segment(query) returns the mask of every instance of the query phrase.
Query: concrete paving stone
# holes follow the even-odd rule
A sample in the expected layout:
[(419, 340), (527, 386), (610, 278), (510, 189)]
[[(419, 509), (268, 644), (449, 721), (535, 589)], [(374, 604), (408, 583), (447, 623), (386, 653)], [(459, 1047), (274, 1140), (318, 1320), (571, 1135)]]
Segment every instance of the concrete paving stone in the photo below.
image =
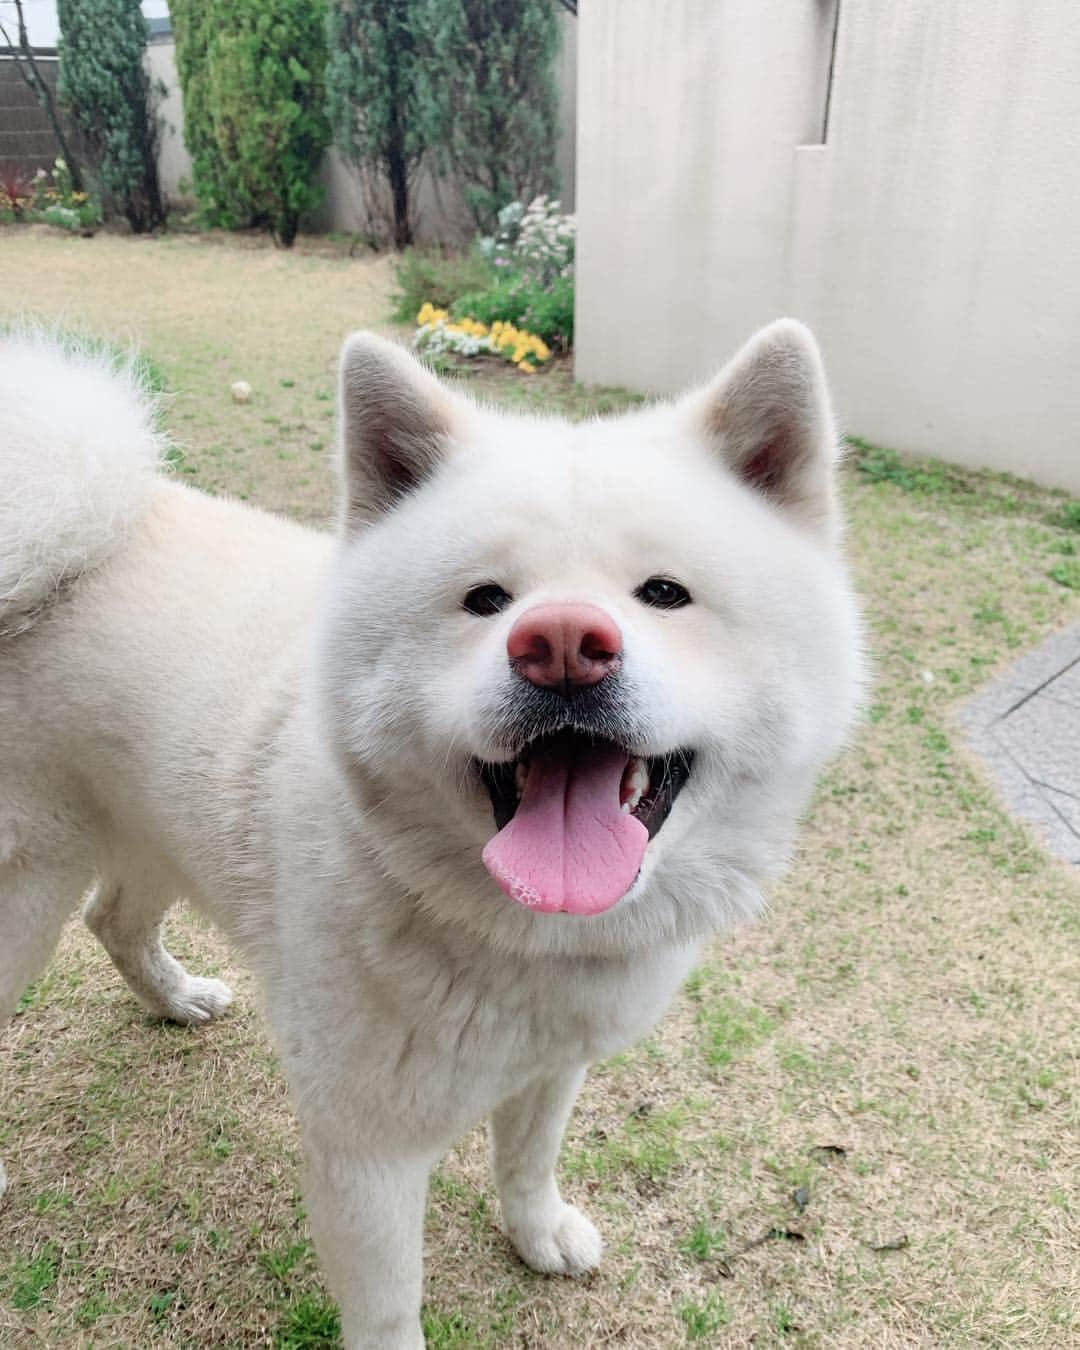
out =
[(1080, 623), (1075, 623), (1024, 655), (959, 709), (955, 717), (973, 748), (984, 759), (1010, 811), (1033, 826), (1055, 855), (1080, 866)]
[(996, 737), (1013, 755), (1030, 779), (1080, 797), (1080, 711), (1040, 693), (1003, 718), (996, 722), (993, 729)]
[(1012, 813), (1032, 827), (1051, 852), (1068, 862), (1080, 864), (1080, 837), (1059, 811), (1055, 809), (1057, 795), (1026, 780), (1002, 786), (1007, 805)]
[(1063, 820), (1076, 836), (1078, 846), (1080, 846), (1080, 798), (1039, 785), (1047, 802)]
[(1080, 708), (1080, 660), (1077, 660), (1074, 664), (1062, 671), (1046, 688), (1045, 692), (1054, 698)]

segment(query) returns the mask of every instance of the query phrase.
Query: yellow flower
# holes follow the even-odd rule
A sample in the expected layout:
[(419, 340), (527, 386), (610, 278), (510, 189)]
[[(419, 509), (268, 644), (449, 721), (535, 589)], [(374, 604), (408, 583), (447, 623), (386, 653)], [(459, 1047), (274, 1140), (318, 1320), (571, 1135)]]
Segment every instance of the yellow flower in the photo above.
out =
[(416, 321), (419, 326), (446, 321), (449, 313), (443, 309), (438, 309), (429, 302), (425, 302), (417, 314)]
[(535, 366), (531, 364), (526, 360), (521, 360), (516, 362), (517, 368), (522, 372), (528, 374), (535, 373)]

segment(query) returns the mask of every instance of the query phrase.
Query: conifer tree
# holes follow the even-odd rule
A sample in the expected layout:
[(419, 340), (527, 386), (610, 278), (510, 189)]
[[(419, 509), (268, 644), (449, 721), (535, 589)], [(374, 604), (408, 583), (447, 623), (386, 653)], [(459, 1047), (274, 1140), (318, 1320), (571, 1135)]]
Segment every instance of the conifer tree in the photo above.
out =
[(442, 115), (430, 102), (420, 30), (418, 0), (331, 0), (328, 19), (327, 109), (338, 149), (372, 186), (384, 182), (390, 193), (393, 243), (400, 249), (412, 242), (414, 226), (412, 191), (417, 170)]
[(155, 229), (165, 222), (165, 208), (157, 171), (158, 125), (155, 94), (145, 63), (147, 28), (138, 0), (59, 0), (60, 41), (58, 94), (82, 137), (104, 205), (124, 215), (135, 232)]
[(326, 51), (324, 0), (173, 0), (170, 7), (177, 41), (177, 64), (184, 101), (185, 140), (192, 157), (195, 190), (206, 222), (229, 228), (253, 226), (269, 229), (286, 248), (294, 242), (301, 217), (317, 203), (319, 193), (315, 180), (330, 133), (324, 112)]
[(514, 200), (525, 202), (556, 191), (557, 99), (553, 69), (559, 41), (559, 26), (553, 0), (418, 0), (415, 20), (423, 57), (424, 99), (436, 113), (429, 143), (441, 160), (448, 163), (462, 184), (465, 199), (480, 230), (493, 234), (501, 207)]

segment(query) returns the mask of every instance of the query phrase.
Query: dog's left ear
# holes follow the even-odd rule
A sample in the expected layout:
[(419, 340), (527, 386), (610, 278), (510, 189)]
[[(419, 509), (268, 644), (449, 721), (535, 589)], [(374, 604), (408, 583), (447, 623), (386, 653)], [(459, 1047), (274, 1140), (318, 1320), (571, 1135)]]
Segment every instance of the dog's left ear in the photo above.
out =
[(727, 465), (748, 485), (816, 532), (831, 535), (838, 526), (833, 478), (839, 446), (820, 353), (811, 332), (796, 320), (781, 319), (760, 330), (705, 388), (687, 399), (693, 431), (713, 447)]
[(470, 407), (444, 387), (431, 373), (398, 345), (369, 333), (357, 332), (345, 340), (340, 363), (340, 427), (343, 486), (342, 518), (346, 533), (374, 521), (434, 473), (454, 440), (464, 437)]

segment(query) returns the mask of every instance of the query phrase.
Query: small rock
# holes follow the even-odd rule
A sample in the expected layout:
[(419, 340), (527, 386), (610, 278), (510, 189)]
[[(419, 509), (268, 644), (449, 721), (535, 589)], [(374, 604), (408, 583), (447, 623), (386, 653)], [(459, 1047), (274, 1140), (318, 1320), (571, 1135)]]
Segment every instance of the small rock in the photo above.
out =
[(929, 685), (933, 684), (936, 678), (934, 672), (930, 670), (923, 670), (921, 673), (921, 679), (924, 684)]
[(239, 380), (232, 384), (231, 389), (232, 398), (235, 403), (244, 404), (251, 402), (252, 392), (252, 387), (247, 381)]

